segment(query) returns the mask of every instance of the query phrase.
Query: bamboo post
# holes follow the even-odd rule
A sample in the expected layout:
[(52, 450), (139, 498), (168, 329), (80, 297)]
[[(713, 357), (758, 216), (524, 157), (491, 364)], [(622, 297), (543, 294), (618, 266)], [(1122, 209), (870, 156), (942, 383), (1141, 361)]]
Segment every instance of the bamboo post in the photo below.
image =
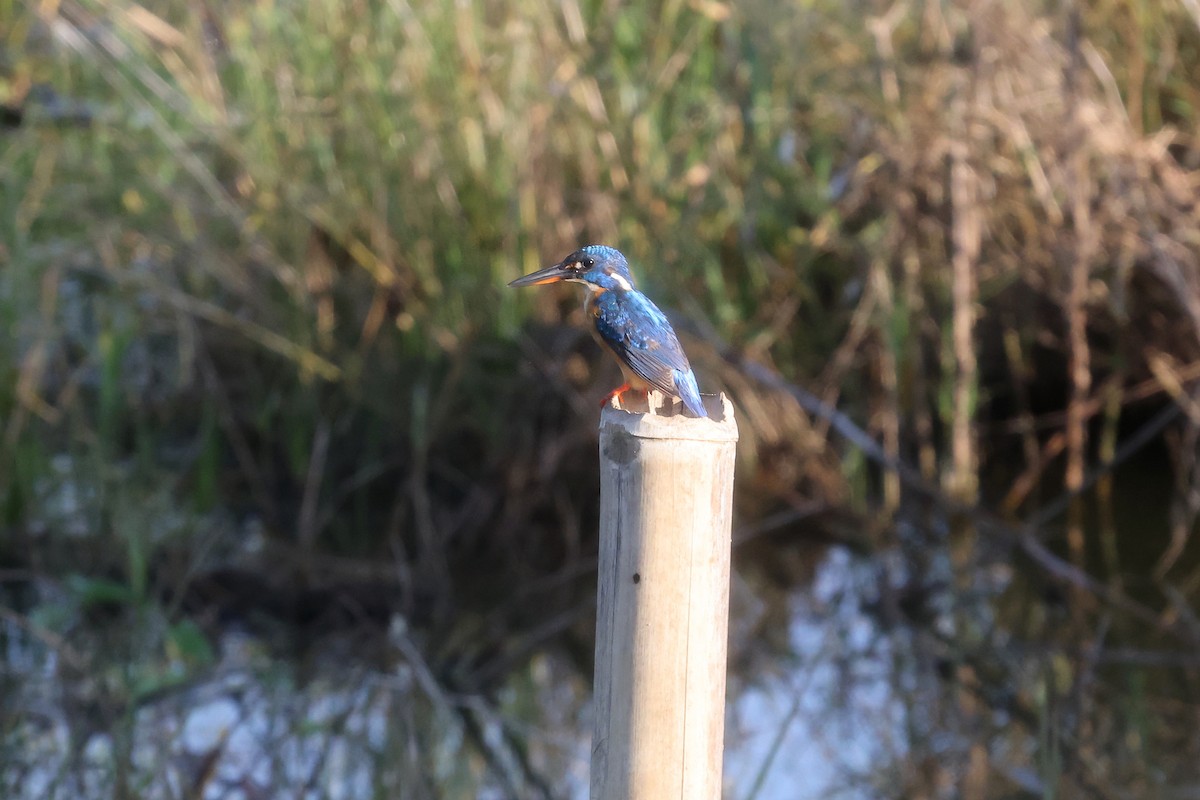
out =
[(737, 432), (732, 405), (724, 396), (703, 398), (711, 419), (649, 413), (649, 404), (660, 405), (662, 398), (652, 393), (649, 400), (634, 395), (621, 407), (609, 404), (602, 412), (599, 433), (601, 477), (600, 550), (595, 685), (595, 715), (591, 765), (591, 800), (717, 800), (721, 798), (733, 478)]

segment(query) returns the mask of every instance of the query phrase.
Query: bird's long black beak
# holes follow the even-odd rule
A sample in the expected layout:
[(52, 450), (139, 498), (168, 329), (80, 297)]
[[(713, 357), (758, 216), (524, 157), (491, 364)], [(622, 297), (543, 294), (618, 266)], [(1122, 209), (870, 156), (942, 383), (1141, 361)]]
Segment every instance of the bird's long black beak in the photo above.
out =
[(563, 281), (567, 276), (567, 271), (563, 269), (564, 265), (560, 263), (534, 272), (514, 280), (508, 284), (511, 287), (521, 287), (553, 283)]

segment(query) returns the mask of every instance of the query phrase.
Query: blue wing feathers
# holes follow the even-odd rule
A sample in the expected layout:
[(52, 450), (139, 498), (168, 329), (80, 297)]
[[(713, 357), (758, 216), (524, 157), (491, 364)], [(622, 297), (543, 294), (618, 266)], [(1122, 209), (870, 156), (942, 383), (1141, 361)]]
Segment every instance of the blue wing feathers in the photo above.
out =
[(676, 393), (691, 413), (697, 417), (704, 418), (708, 416), (701, 400), (694, 374), (689, 368), (686, 372), (676, 370), (674, 374), (675, 384), (678, 389)]
[(701, 402), (697, 385), (689, 363), (667, 318), (648, 298), (636, 291), (610, 290), (589, 298), (589, 304), (598, 334), (631, 371), (655, 389), (680, 398), (691, 413), (699, 417), (707, 416)]

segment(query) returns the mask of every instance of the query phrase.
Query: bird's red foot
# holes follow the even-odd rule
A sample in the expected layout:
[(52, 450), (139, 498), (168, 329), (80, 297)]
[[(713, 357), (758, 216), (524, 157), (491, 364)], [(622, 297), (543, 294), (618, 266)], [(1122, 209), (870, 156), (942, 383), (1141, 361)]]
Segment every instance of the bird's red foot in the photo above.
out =
[(605, 407), (609, 402), (615, 398), (619, 401), (624, 392), (628, 391), (632, 388), (629, 383), (624, 383), (604, 397), (600, 404), (601, 408)]

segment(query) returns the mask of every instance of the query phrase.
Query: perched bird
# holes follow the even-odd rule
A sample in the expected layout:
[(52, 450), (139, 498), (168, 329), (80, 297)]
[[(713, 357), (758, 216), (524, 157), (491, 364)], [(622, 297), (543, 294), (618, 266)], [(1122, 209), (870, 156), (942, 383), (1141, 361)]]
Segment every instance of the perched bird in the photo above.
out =
[(681, 399), (685, 407), (696, 417), (707, 417), (692, 369), (668, 320), (658, 307), (636, 288), (625, 256), (616, 249), (601, 245), (588, 245), (570, 254), (559, 263), (514, 280), (508, 285), (518, 287), (568, 281), (582, 283), (588, 290), (584, 310), (593, 323), (596, 340), (616, 357), (626, 382), (608, 395), (604, 403), (628, 390), (645, 391), (653, 389)]

